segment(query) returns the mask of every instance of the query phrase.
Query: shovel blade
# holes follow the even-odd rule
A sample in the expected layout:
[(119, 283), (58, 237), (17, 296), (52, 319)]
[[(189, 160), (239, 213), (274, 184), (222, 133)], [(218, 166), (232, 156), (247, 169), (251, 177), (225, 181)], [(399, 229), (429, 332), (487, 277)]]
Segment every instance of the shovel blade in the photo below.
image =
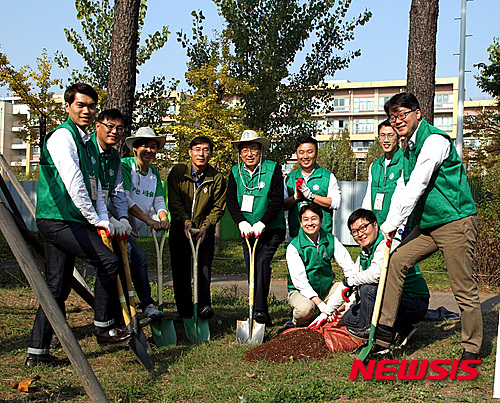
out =
[(237, 343), (242, 344), (251, 344), (258, 345), (262, 344), (264, 338), (265, 328), (265, 324), (258, 323), (253, 320), (251, 325), (249, 320), (244, 321), (237, 321), (236, 338)]
[(163, 319), (159, 318), (161, 319), (151, 322), (151, 329), (153, 337), (158, 347), (165, 347), (171, 345), (175, 345), (177, 341), (174, 325), (172, 320)]
[(129, 346), (131, 350), (134, 354), (139, 362), (145, 369), (149, 371), (153, 368), (153, 364), (146, 350), (142, 344), (138, 341), (137, 337), (133, 336), (129, 341)]
[(202, 342), (210, 340), (210, 331), (209, 327), (208, 320), (201, 319), (193, 317), (194, 318), (184, 318), (184, 325), (187, 337), (191, 342)]

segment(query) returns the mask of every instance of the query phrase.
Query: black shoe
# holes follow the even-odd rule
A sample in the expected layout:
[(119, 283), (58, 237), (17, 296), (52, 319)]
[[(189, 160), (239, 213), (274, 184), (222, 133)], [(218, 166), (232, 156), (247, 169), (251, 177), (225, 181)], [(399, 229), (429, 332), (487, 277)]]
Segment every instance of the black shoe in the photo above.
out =
[[(141, 329), (145, 327), (151, 323), (154, 319), (150, 317), (146, 317), (139, 319), (138, 324)], [(158, 320), (161, 320), (161, 317), (159, 317)]]
[(260, 311), (254, 313), (254, 320), (258, 323), (264, 324), (269, 327), (273, 325), (271, 318), (268, 313)]
[(294, 323), (292, 318), (291, 318), (284, 324), (284, 328), (287, 329), (295, 328), (297, 326)]
[(35, 367), (39, 365), (58, 366), (66, 366), (70, 363), (68, 359), (60, 359), (52, 355), (48, 354), (41, 355), (29, 354), (25, 361), (25, 365), (27, 368), (31, 368)]
[(394, 338), (393, 343), (395, 347), (402, 347), (406, 345), (411, 337), (416, 331), (417, 330), (414, 326), (410, 326), (409, 328), (404, 330), (398, 331), (395, 334)]
[(348, 327), (347, 325), (346, 329), (347, 333), (348, 333), (355, 338), (361, 340), (367, 340), (369, 339), (370, 329), (370, 325), (367, 326), (363, 328)]
[(199, 310), (198, 314), (198, 318), (206, 320), (213, 318), (214, 314), (214, 312), (211, 306), (208, 305)]
[(389, 348), (393, 341), (393, 331), (391, 327), (383, 325), (379, 325), (376, 330), (375, 337), (375, 343), (380, 346), (387, 349)]
[(127, 331), (122, 330), (118, 328), (115, 328), (110, 330), (103, 335), (96, 334), (96, 339), (98, 344), (102, 347), (110, 345), (115, 345), (120, 344), (127, 341), (133, 337), (134, 333)]
[[(470, 352), (469, 352), (465, 350), (464, 349), (461, 357), (459, 361), (459, 365), (463, 362), (472, 360), (477, 361), (477, 360), (481, 361), (480, 358), (479, 354)], [(469, 361), (468, 366), (472, 368), (476, 368), (481, 363), (479, 362), (470, 363)]]

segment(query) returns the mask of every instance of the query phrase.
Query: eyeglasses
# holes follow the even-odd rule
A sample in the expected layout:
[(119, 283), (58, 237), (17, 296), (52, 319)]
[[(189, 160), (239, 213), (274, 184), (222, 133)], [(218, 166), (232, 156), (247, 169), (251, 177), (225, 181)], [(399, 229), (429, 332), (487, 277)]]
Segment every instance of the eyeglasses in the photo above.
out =
[(375, 222), (373, 221), (365, 224), (361, 224), (357, 229), (351, 229), (350, 233), (353, 237), (357, 237), (358, 235), (363, 234), (365, 233), (369, 225), (373, 224)]
[(400, 111), (394, 114), (390, 114), (389, 118), (392, 123), (396, 122), (397, 119), (402, 120), (406, 119), (408, 114), (416, 110), (417, 109), (411, 109), (411, 110), (404, 112)]
[(378, 139), (381, 140), (385, 138), (386, 139), (392, 140), (392, 139), (396, 138), (397, 134), (395, 133), (391, 133), (393, 134), (378, 134)]
[(111, 132), (116, 129), (117, 134), (118, 133), (122, 133), (124, 131), (124, 127), (122, 126), (116, 126), (112, 124), (108, 124), (103, 122), (98, 122), (103, 125)]
[(248, 154), (256, 155), (260, 150), (260, 148), (259, 147), (253, 148), (245, 147), (240, 150), (240, 154), (243, 155), (250, 155)]

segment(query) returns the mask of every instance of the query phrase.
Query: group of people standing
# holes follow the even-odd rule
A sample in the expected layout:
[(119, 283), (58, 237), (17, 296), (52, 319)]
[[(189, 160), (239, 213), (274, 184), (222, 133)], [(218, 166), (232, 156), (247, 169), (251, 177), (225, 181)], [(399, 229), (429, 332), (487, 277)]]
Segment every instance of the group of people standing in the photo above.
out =
[[(121, 159), (113, 146), (121, 141), (126, 120), (117, 109), (108, 109), (98, 115), (93, 136), (86, 131), (96, 116), (97, 93), (87, 84), (75, 84), (67, 89), (64, 96), (68, 119), (45, 137), (41, 156), (36, 219), (39, 232), (46, 245), (45, 275), (50, 289), (64, 314), (76, 256), (96, 267), (94, 332), (100, 346), (121, 343), (134, 336), (123, 328), (116, 287), (121, 257), (105, 247), (97, 230), (105, 230), (112, 239), (126, 239), (134, 285), (145, 316), (153, 320), (164, 315), (154, 304), (147, 272), (146, 254), (135, 241), (144, 223), (156, 231), (170, 230), (169, 242), (175, 301), (179, 319), (193, 317), (190, 235), (200, 242), (198, 258), (199, 276), (198, 317), (209, 320), (214, 315), (210, 294), (211, 268), (215, 246), (215, 228), (226, 208), (239, 228), (246, 265), (249, 270), (249, 251), (245, 238), (252, 244), (258, 240), (255, 253), (255, 322), (272, 325), (267, 302), (271, 278), (271, 260), (286, 236), (285, 209), (288, 213), (290, 242), (287, 247), (288, 281), (288, 300), (293, 312), (285, 327), (308, 326), (316, 310), (320, 313), (310, 326), (317, 326), (336, 317), (346, 298), (352, 301), (343, 316), (349, 332), (360, 339), (367, 338), (382, 261), (384, 238), (412, 225), (413, 231), (393, 252), (377, 338), (380, 348), (404, 344), (415, 331), (413, 324), (425, 317), (430, 294), (417, 263), (438, 249), (443, 249), (453, 290), (462, 313), (464, 358), (478, 358), (482, 337), (481, 315), (476, 285), (472, 277), (472, 258), (477, 230), (477, 216), (462, 166), (449, 135), (423, 121), (417, 99), (409, 93), (397, 94), (386, 105), (388, 120), (379, 125), (379, 141), (385, 154), (371, 166), (367, 193), (362, 208), (352, 213), (347, 224), (354, 240), (363, 248), (355, 264), (345, 248), (333, 234), (333, 211), (341, 206), (341, 192), (334, 174), (317, 164), (318, 144), (312, 137), (298, 139), (296, 153), (300, 167), (287, 176), (284, 183), (280, 165), (263, 157), (271, 142), (252, 130), (245, 130), (233, 145), (238, 151), (238, 164), (232, 167), (228, 180), (209, 163), (214, 149), (213, 140), (204, 136), (195, 137), (189, 144), (189, 162), (174, 165), (168, 176), (168, 214), (160, 175), (151, 163), (167, 140), (148, 127), (141, 128), (125, 141), (134, 156)], [(29, 344), (26, 366), (61, 363), (49, 350), (53, 332), (43, 310), (39, 307)], [(345, 279), (335, 283), (331, 264), (332, 258), (343, 268)], [(404, 152), (398, 147), (401, 139), (410, 140)], [(152, 208), (156, 211), (158, 220), (149, 217)]]

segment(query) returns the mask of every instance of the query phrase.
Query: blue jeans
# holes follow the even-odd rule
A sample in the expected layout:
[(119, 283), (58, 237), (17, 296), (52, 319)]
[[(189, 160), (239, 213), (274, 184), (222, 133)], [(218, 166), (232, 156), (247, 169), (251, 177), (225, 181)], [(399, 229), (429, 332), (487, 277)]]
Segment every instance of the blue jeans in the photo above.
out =
[[(363, 328), (367, 326), (371, 323), (377, 291), (378, 284), (364, 284), (359, 287), (359, 302), (351, 307), (343, 316), (343, 321), (347, 326), (355, 328)], [(395, 331), (408, 331), (412, 324), (423, 320), (426, 314), (428, 306), (428, 300), (422, 300), (411, 297), (403, 292), (401, 299), (394, 328)]]
[(132, 281), (140, 302), (139, 308), (143, 309), (150, 304), (154, 304), (154, 301), (151, 296), (151, 288), (148, 276), (148, 269), (146, 253), (140, 247), (135, 240), (130, 237), (128, 239), (128, 250), (131, 267), (131, 273)]
[[(96, 269), (95, 294), (95, 312), (94, 325), (100, 328), (108, 328), (114, 325), (114, 317), (119, 310), (116, 281), (119, 267), (119, 259), (112, 251), (105, 246), (94, 227), (89, 226), (74, 222), (55, 220), (37, 219), (37, 225), (40, 236), (45, 243), (45, 275), (47, 284), (62, 312), (65, 316), (65, 302), (70, 293), (75, 259), (77, 257), (91, 264)], [(39, 306), (28, 347), (28, 352), (32, 354), (48, 354), (53, 331), (51, 326), (43, 310)]]

